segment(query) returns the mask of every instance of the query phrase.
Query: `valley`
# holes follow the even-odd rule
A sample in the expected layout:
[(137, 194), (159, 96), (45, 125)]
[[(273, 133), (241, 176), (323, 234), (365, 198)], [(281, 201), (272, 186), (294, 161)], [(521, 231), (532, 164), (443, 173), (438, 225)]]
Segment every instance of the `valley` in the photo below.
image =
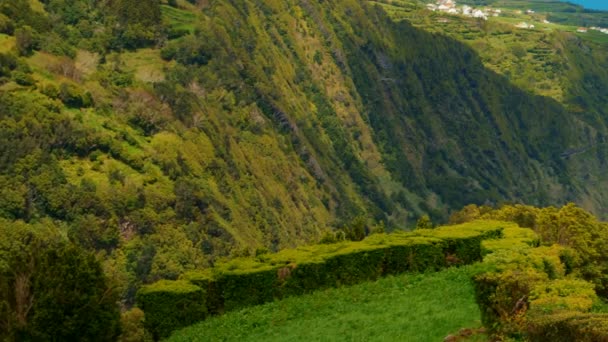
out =
[[(576, 5), (555, 1), (492, 0), (432, 1), (398, 0), (359, 1), (189, 0), (0, 0), (0, 340), (73, 339), (83, 331), (93, 340), (143, 340), (151, 337), (137, 301), (142, 289), (164, 281), (177, 281), (190, 272), (217, 270), (235, 260), (244, 260), (321, 243), (339, 246), (388, 234), (470, 221), (486, 216), (536, 229), (545, 247), (556, 242), (582, 253), (573, 278), (594, 284), (601, 296), (604, 284), (603, 247), (589, 244), (589, 254), (578, 243), (594, 236), (598, 244), (603, 243), (600, 220), (608, 218), (608, 121), (608, 26), (608, 12), (585, 10)], [(470, 288), (454, 286), (473, 276), (465, 268), (428, 276), (439, 292), (457, 291), (466, 321), (437, 323), (436, 337), (481, 326)], [(224, 325), (239, 325), (238, 312), (201, 324), (214, 324), (219, 339)], [(275, 319), (277, 302), (247, 314), (264, 322)], [(428, 277), (409, 274), (385, 280), (380, 287), (398, 283), (426, 282)], [(327, 300), (324, 293), (286, 300), (294, 307)], [(435, 293), (425, 297), (416, 289), (394, 293), (406, 302), (411, 295), (431, 304)], [(278, 329), (302, 329), (297, 315)], [(556, 270), (532, 276), (567, 276), (551, 258)], [(337, 330), (358, 322), (367, 313), (356, 313)], [(72, 311), (95, 302), (89, 316)], [(351, 297), (362, 288), (353, 288), (335, 296)], [(588, 303), (589, 284), (578, 284)], [(279, 334), (264, 327), (257, 337)], [(322, 329), (311, 334), (341, 334)], [(380, 298), (371, 311), (387, 304)], [(566, 205), (563, 215), (551, 210)], [(397, 329), (386, 334), (413, 334)], [(511, 204), (527, 204), (510, 212)], [(366, 284), (372, 296), (376, 285)], [(584, 306), (575, 315), (592, 310)], [(574, 201), (581, 211), (567, 206)], [(191, 285), (177, 288), (188, 293)]]

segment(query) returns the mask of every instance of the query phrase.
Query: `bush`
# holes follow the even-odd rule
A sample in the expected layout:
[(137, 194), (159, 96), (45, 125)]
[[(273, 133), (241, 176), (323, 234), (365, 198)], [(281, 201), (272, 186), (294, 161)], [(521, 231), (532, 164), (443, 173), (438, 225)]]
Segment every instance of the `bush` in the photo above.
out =
[(13, 70), (15, 70), (18, 66), (18, 61), (16, 57), (14, 55), (10, 54), (0, 53), (0, 76), (10, 76)]
[(13, 80), (19, 85), (24, 86), (30, 86), (35, 84), (35, 81), (33, 77), (29, 74), (25, 73), (21, 71), (15, 71), (12, 76)]
[(144, 327), (145, 317), (144, 312), (138, 308), (134, 308), (130, 310), (125, 312), (121, 316), (121, 324), (122, 332), (118, 340), (120, 342), (141, 342), (152, 341), (152, 336), (146, 331)]
[(270, 266), (259, 269), (220, 273), (216, 278), (216, 286), (221, 289), (223, 304), (223, 310), (228, 311), (239, 309), (245, 307), (262, 304), (273, 300), (275, 296), (274, 290), (276, 286), (277, 278), (277, 268)]
[(27, 56), (31, 55), (33, 51), (37, 48), (38, 42), (37, 34), (31, 27), (27, 26), (22, 27), (17, 29), (14, 32), (16, 40), (16, 47), (17, 51), (20, 56)]
[(40, 92), (45, 95), (52, 99), (58, 99), (60, 94), (59, 90), (54, 84), (48, 83), (39, 88)]
[(474, 278), (476, 297), (482, 313), (482, 320), (485, 326), (502, 335), (533, 341), (608, 341), (608, 333), (607, 314), (590, 314), (589, 312), (599, 300), (592, 283), (572, 277), (580, 273), (581, 259), (576, 250), (558, 245), (547, 247), (538, 247), (538, 237), (523, 229), (511, 227), (505, 230), (506, 239), (502, 241), (483, 241), (484, 247), (488, 253)]
[(145, 286), (138, 291), (136, 300), (138, 305), (145, 313), (145, 328), (152, 333), (155, 340), (168, 337), (172, 331), (192, 324), (203, 319), (207, 313), (205, 301), (205, 291), (199, 287), (185, 281), (169, 281), (163, 280), (151, 285)]
[(4, 14), (0, 13), (0, 33), (9, 34), (7, 35), (12, 35), (14, 31), (14, 24), (12, 20), (6, 16)]
[(79, 248), (72, 246), (63, 246), (43, 252), (37, 271), (32, 280), (32, 288), (33, 300), (31, 310), (28, 316), (28, 323), (23, 340), (56, 340), (113, 341), (117, 338), (119, 331), (119, 311), (116, 303), (117, 299), (112, 290), (108, 286), (100, 264), (93, 255)]
[(91, 94), (87, 92), (83, 92), (80, 88), (72, 84), (62, 83), (59, 88), (59, 97), (64, 104), (69, 107), (75, 108), (90, 107), (93, 101)]
[(206, 295), (205, 302), (208, 314), (220, 314), (224, 312), (224, 306), (221, 289), (219, 288), (218, 284), (210, 272), (194, 271), (183, 273), (180, 277), (180, 280), (186, 281), (195, 285), (203, 289)]
[(524, 321), (521, 313), (525, 314), (526, 310), (522, 311), (516, 310), (517, 305), (525, 305), (527, 309), (530, 303), (531, 294), (536, 287), (555, 278), (563, 278), (565, 274), (565, 268), (561, 261), (560, 256), (567, 249), (558, 246), (534, 248), (515, 245), (511, 248), (505, 248), (494, 252), (485, 258), (480, 270), (474, 277), (476, 293), (476, 298), (482, 313), (482, 321), (485, 326), (503, 331), (508, 333), (522, 330), (524, 326)]
[(555, 342), (569, 342), (573, 341), (582, 342), (587, 342), (608, 341), (608, 314), (596, 314), (567, 311), (556, 314), (539, 316), (531, 320), (528, 327), (527, 336), (528, 340), (534, 342), (550, 341)]
[[(470, 263), (481, 259), (482, 255), (481, 243), (483, 239), (501, 237), (504, 224), (499, 222), (482, 221), (473, 223), (431, 230), (419, 230), (413, 233), (375, 234), (360, 242), (347, 242), (311, 246), (290, 250), (285, 250), (275, 254), (260, 254), (253, 258), (234, 259), (205, 272), (192, 272), (181, 275), (181, 280), (195, 285), (206, 293), (204, 303), (207, 313), (220, 313), (248, 306), (261, 304), (279, 298), (307, 293), (324, 288), (355, 284), (363, 281), (376, 279), (389, 274), (435, 270), (451, 265), (450, 257), (457, 259), (459, 263)], [(165, 310), (164, 306), (156, 307), (148, 307), (145, 311), (153, 310), (152, 317), (162, 317), (158, 310)]]
[(545, 282), (534, 287), (530, 294), (530, 316), (543, 315), (549, 313), (555, 313), (561, 311), (578, 311), (585, 312), (589, 311), (598, 300), (597, 294), (595, 293), (593, 284), (582, 280), (572, 279), (558, 279), (547, 282)]

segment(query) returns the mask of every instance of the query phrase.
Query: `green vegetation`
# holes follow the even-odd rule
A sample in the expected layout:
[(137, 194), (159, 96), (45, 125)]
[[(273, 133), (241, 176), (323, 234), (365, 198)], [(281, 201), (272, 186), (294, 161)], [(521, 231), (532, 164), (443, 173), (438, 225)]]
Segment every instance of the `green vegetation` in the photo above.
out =
[[(497, 209), (469, 206), (452, 217), (457, 222), (480, 218), (496, 218), (516, 222), (520, 225), (532, 228), (538, 235), (540, 243), (545, 246), (510, 244), (492, 245), (492, 253), (485, 257), (474, 276), (477, 300), (480, 306), (484, 325), (500, 336), (523, 338), (533, 341), (600, 341), (608, 338), (608, 327), (605, 323), (607, 318), (600, 308), (605, 305), (597, 294), (606, 297), (606, 252), (604, 247), (608, 239), (608, 225), (598, 222), (592, 215), (571, 204), (558, 209), (551, 207), (541, 209), (522, 205), (508, 206)], [(517, 229), (509, 233), (511, 240), (516, 237)], [(520, 238), (527, 239), (530, 235), (521, 231)]]
[[(605, 305), (598, 295), (604, 290), (601, 281), (606, 271), (600, 271), (590, 277), (589, 270), (605, 265), (602, 253), (589, 248), (581, 248), (581, 244), (594, 243), (600, 245), (606, 241), (606, 226), (597, 222), (592, 216), (571, 204), (560, 209), (523, 206), (507, 206), (496, 209), (471, 205), (453, 215), (452, 220), (458, 222), (473, 220), (480, 217), (505, 219), (533, 229), (503, 223), (502, 238), (482, 241), (486, 255), (482, 262), (467, 270), (467, 278), (473, 280), (475, 297), (481, 311), (482, 321), (494, 338), (511, 338), (535, 341), (558, 340), (603, 341), (608, 335), (605, 323), (606, 315), (602, 309)], [(279, 338), (287, 328), (297, 332), (289, 335), (315, 339), (318, 333), (338, 339), (364, 335), (370, 330), (367, 324), (356, 325), (349, 333), (320, 324), (320, 328), (303, 332), (298, 328), (308, 324), (316, 297), (327, 299), (323, 291), (312, 295), (289, 299), (215, 318), (174, 334), (172, 340), (204, 338), (203, 331), (223, 339), (240, 339), (246, 330), (254, 338)], [(470, 223), (446, 227), (431, 231), (421, 230), (422, 234), (446, 238), (455, 234), (466, 235), (475, 227), (488, 226), (484, 221), (471, 221)], [(368, 301), (362, 307), (345, 314), (329, 305), (338, 323), (342, 317), (361, 320)], [(419, 340), (428, 340), (435, 332), (444, 332), (443, 328), (436, 327), (427, 331)], [(377, 336), (393, 336), (392, 322), (378, 323), (387, 330), (387, 335), (381, 334)], [(351, 292), (355, 287), (336, 290), (334, 296), (344, 293), (356, 298)], [(594, 224), (605, 233), (598, 236), (588, 234)], [(432, 324), (442, 317), (440, 313), (426, 318)], [(384, 298), (376, 295), (369, 305), (373, 307)], [(426, 296), (417, 294), (415, 298), (407, 298), (415, 302)], [(425, 274), (422, 278), (426, 280), (440, 276)], [(376, 234), (362, 242), (377, 241)], [(325, 272), (332, 273), (345, 267), (337, 267)], [(246, 324), (242, 330), (231, 325)], [(392, 312), (392, 306), (387, 305), (382, 309)], [(438, 298), (429, 298), (430, 306)], [(560, 244), (555, 244), (557, 236), (561, 238)], [(595, 255), (596, 260), (589, 260), (590, 254)], [(367, 282), (363, 287), (375, 286)], [(319, 319), (327, 320), (323, 313)], [(548, 230), (557, 235), (547, 235)], [(415, 322), (405, 326), (417, 326)], [(579, 230), (581, 225), (588, 229)], [(245, 267), (255, 267), (255, 263)]]
[[(491, 221), (477, 221), (466, 224), (429, 230), (420, 229), (410, 233), (379, 234), (371, 236), (360, 242), (318, 245), (283, 251), (275, 254), (262, 253), (255, 258), (235, 259), (203, 272), (190, 272), (183, 275), (181, 280), (173, 282), (164, 281), (142, 288), (138, 293), (138, 304), (153, 320), (147, 322), (151, 328), (157, 326), (159, 318), (169, 315), (181, 317), (181, 313), (172, 315), (176, 302), (183, 303), (178, 306), (180, 311), (219, 313), (265, 303), (284, 297), (300, 295), (324, 288), (355, 284), (384, 276), (408, 272), (423, 272), (441, 269), (447, 266), (468, 264), (482, 259), (482, 240), (501, 237), (502, 230), (514, 225)], [(163, 336), (168, 332), (183, 326), (185, 318), (162, 323), (162, 333), (154, 333)], [(202, 288), (207, 293), (197, 302), (196, 297)], [(203, 319), (202, 315), (190, 315), (188, 321)], [(184, 280), (196, 285), (188, 287)], [(162, 299), (170, 296), (171, 300)]]
[(117, 296), (113, 291), (98, 261), (91, 253), (73, 245), (67, 244), (62, 237), (55, 234), (53, 222), (48, 221), (34, 225), (29, 225), (22, 222), (9, 222), (0, 219), (0, 233), (3, 238), (0, 242), (0, 338), (8, 340), (43, 340), (58, 339), (63, 340), (114, 341), (120, 331), (119, 311), (116, 305)]
[(138, 293), (138, 304), (147, 314), (145, 317), (145, 326), (153, 335), (156, 340), (166, 337), (177, 327), (187, 326), (201, 320), (205, 317), (206, 312), (204, 303), (205, 298), (205, 294), (202, 289), (187, 282), (175, 282), (161, 281), (152, 285), (144, 286)]
[(294, 341), (350, 341), (354, 340), (377, 341), (402, 340), (423, 341), (440, 341), (449, 334), (456, 335), (461, 328), (475, 329), (480, 327), (480, 311), (475, 303), (473, 286), (470, 281), (470, 267), (448, 269), (434, 274), (392, 276), (376, 281), (338, 289), (330, 289), (229, 313), (223, 316), (211, 318), (206, 321), (174, 333), (168, 341), (198, 341), (211, 340), (234, 341), (283, 341), (287, 339)]
[[(453, 222), (465, 222), (469, 220), (486, 219), (504, 220), (514, 222), (521, 226), (533, 229), (539, 238), (539, 243), (546, 246), (557, 245), (571, 248), (577, 255), (569, 257), (571, 265), (576, 261), (577, 276), (581, 277), (595, 284), (596, 291), (603, 296), (608, 295), (608, 271), (606, 261), (608, 257), (608, 251), (606, 247), (608, 243), (608, 224), (597, 220), (594, 216), (571, 203), (561, 208), (550, 207), (544, 208), (537, 208), (523, 205), (507, 206), (495, 210), (490, 208), (479, 208), (473, 205), (467, 207), (452, 217)], [(509, 238), (508, 232), (504, 235)], [(516, 244), (508, 247), (514, 248)], [(520, 237), (526, 238), (525, 234)]]
[[(466, 4), (473, 6), (489, 6), (503, 10), (498, 17), (491, 17), (486, 21), (438, 12), (430, 12), (420, 2), (409, 0), (372, 2), (379, 4), (395, 20), (405, 20), (426, 31), (443, 34), (459, 40), (471, 47), (478, 53), (485, 66), (507, 78), (520, 88), (545, 96), (551, 97), (562, 103), (582, 119), (591, 123), (598, 122), (598, 116), (605, 115), (605, 104), (607, 100), (602, 91), (596, 91), (605, 87), (607, 77), (605, 70), (608, 47), (608, 35), (590, 29), (587, 33), (576, 33), (579, 26), (590, 27), (595, 26), (608, 27), (608, 12), (592, 11), (583, 12), (581, 7), (563, 2), (551, 1), (546, 2), (534, 1), (458, 1), (459, 5)], [(593, 82), (598, 87), (594, 89), (577, 84), (581, 78), (589, 77), (596, 75)], [(522, 22), (535, 25), (535, 29), (522, 29), (515, 26)], [(579, 106), (582, 98), (586, 99), (583, 107)], [(526, 13), (530, 8), (535, 13)]]
[[(0, 340), (22, 332), (44, 338), (42, 329), (70, 338), (74, 328), (93, 334), (100, 327), (79, 322), (59, 307), (56, 315), (46, 305), (50, 289), (39, 284), (41, 307), (27, 312), (14, 300), (18, 275), (33, 282), (36, 273), (23, 273), (28, 257), (42, 264), (55, 251), (73, 264), (56, 266), (58, 274), (90, 270), (91, 299), (108, 287), (106, 298), (121, 304), (124, 341), (150, 336), (144, 329), (147, 319), (135, 307), (138, 289), (161, 280), (175, 280), (191, 272), (211, 274), (203, 289), (210, 313), (274, 299), (277, 267), (301, 263), (284, 293), (297, 294), (340, 284), (351, 284), (386, 274), (377, 264), (419, 251), (427, 257), (418, 264), (398, 262), (388, 265), (400, 271), (446, 266), (445, 251), (455, 255), (451, 262), (470, 262), (508, 242), (437, 238), (425, 230), (446, 221), (449, 214), (467, 204), (529, 203), (539, 207), (573, 200), (601, 217), (605, 214), (606, 161), (607, 111), (608, 54), (600, 36), (571, 33), (575, 21), (562, 4), (553, 15), (566, 18), (548, 32), (545, 26), (523, 33), (510, 28), (517, 15), (486, 23), (454, 18), (444, 26), (434, 24), (440, 17), (407, 0), (381, 4), (354, 0), (281, 2), (276, 0), (186, 1), (0, 0), (0, 253), (2, 318)], [(560, 220), (570, 211), (581, 224), (569, 235), (554, 227), (538, 231), (541, 243), (560, 242), (576, 250), (581, 261), (577, 273), (602, 295), (606, 287), (602, 223), (571, 209), (556, 214), (547, 209), (546, 218)], [(92, 315), (100, 315), (110, 340), (118, 335), (116, 306), (100, 301)], [(411, 229), (422, 228), (396, 246), (381, 240), (384, 235), (372, 233)], [(522, 248), (537, 243), (535, 238), (512, 229), (508, 238)], [(218, 301), (210, 282), (221, 281), (229, 295)], [(601, 20), (603, 13), (581, 13), (581, 20)], [(18, 235), (25, 227), (45, 243)], [(326, 246), (293, 252), (293, 248), (322, 242)], [(264, 284), (247, 293), (239, 283)], [(342, 272), (327, 273), (325, 267), (344, 265)], [(576, 238), (589, 228), (592, 240)], [(81, 306), (83, 298), (62, 293)], [(314, 271), (328, 278), (310, 280)], [(15, 245), (31, 254), (13, 253)], [(386, 250), (395, 251), (395, 258), (387, 258)], [(167, 332), (153, 331), (157, 338)]]

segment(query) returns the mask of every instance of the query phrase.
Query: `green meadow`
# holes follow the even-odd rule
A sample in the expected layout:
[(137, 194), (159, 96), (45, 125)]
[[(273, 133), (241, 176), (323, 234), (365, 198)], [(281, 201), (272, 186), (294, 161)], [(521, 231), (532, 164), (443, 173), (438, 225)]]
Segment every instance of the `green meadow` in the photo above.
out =
[(475, 329), (481, 327), (480, 312), (474, 298), (474, 290), (470, 278), (471, 266), (459, 268), (450, 268), (437, 273), (419, 274), (408, 274), (386, 278), (349, 287), (320, 291), (307, 295), (289, 298), (264, 305), (252, 307), (218, 316), (174, 333), (167, 341), (318, 341), (442, 341), (448, 334), (456, 334), (463, 328)]

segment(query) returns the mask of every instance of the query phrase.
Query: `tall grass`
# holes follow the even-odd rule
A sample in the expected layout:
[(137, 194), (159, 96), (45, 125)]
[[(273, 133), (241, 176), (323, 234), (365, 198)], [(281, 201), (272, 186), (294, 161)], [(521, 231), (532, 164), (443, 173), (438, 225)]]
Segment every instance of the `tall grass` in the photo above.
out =
[(440, 341), (449, 334), (457, 332), (461, 328), (480, 328), (480, 312), (475, 302), (473, 288), (469, 278), (470, 267), (458, 268), (454, 268), (431, 274), (405, 275), (387, 278), (350, 287), (321, 291), (308, 295), (290, 298), (213, 318), (175, 333), (169, 340), (173, 342), (188, 341)]

